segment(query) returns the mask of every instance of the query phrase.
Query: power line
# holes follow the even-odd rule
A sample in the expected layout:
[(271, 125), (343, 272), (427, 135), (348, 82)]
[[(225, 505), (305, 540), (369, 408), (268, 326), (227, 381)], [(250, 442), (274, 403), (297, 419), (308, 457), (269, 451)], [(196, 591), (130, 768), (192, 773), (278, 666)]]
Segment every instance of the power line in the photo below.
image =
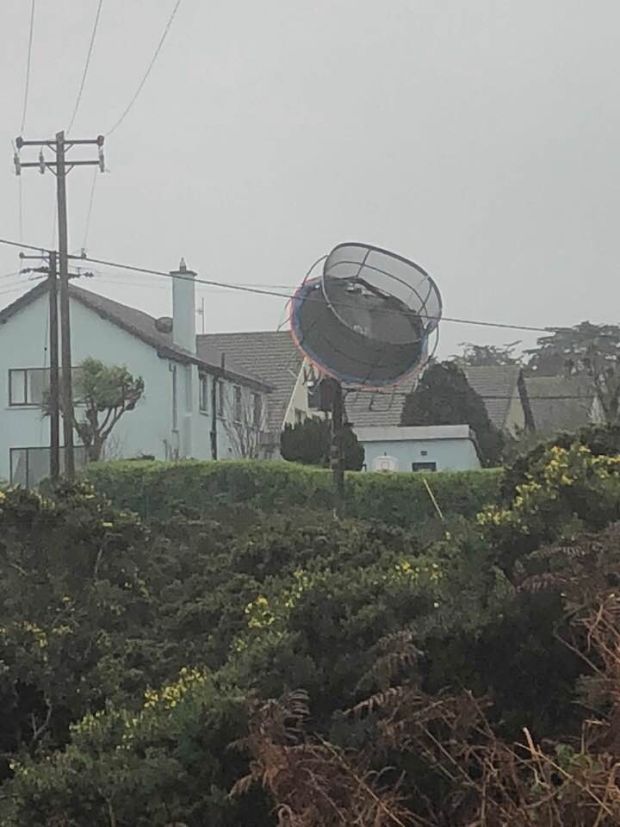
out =
[(98, 176), (96, 168), (93, 172), (93, 176), (90, 191), (89, 200), (86, 218), (84, 234), (82, 247), (85, 249), (87, 245), (87, 241), (89, 232), (95, 195), (96, 185), (98, 178)]
[(30, 84), (31, 64), (33, 37), (34, 30), (35, 8), (36, 0), (32, 0), (31, 7), (28, 46), (25, 83), (20, 133), (24, 131), (27, 111)]
[[(148, 274), (171, 279), (191, 280), (198, 284), (251, 294), (270, 296), (290, 300), (294, 298), (296, 294), (286, 293), (256, 286), (247, 286), (242, 284), (230, 283), (190, 276), (186, 276), (180, 273), (172, 273), (139, 266), (124, 264), (110, 260), (94, 258), (86, 255), (80, 256), (69, 256), (69, 258), (87, 261), (91, 263), (137, 273)], [(453, 323), (474, 326), (545, 333), (553, 332), (558, 326), (549, 326), (545, 327), (488, 321), (442, 316), (438, 320)], [(44, 248), (26, 244), (7, 239), (0, 238), (0, 244), (26, 249), (50, 252)]]
[[(259, 295), (272, 296), (289, 300), (293, 299), (295, 295), (261, 287), (255, 284), (230, 283), (173, 273), (121, 263), (110, 260), (94, 258), (86, 255), (82, 256), (73, 255), (68, 258), (85, 260), (91, 263), (123, 270), (173, 279), (191, 280), (198, 284)], [(467, 325), (535, 332), (548, 333), (553, 331), (557, 326), (540, 327), (536, 326), (441, 316), (440, 321)], [(46, 249), (1, 238), (0, 243), (26, 249), (39, 250)]]
[(20, 240), (23, 239), (23, 190), (22, 179), (20, 175), (18, 185), (18, 216), (19, 234)]
[[(262, 288), (257, 285), (250, 286), (237, 283), (229, 283), (172, 273), (137, 266), (127, 265), (112, 261), (85, 256), (84, 259), (92, 263), (135, 272), (154, 275), (160, 277), (186, 279), (190, 278), (196, 283), (214, 287), (260, 295), (272, 296), (289, 300), (294, 299), (294, 294), (281, 292), (277, 290)], [(553, 328), (484, 321), (442, 316), (440, 321), (477, 326), (499, 328), (534, 332), (549, 333)], [(0, 238), (0, 243), (4, 242)]]
[(86, 59), (77, 96), (69, 124), (66, 131), (69, 133), (73, 127), (77, 114), (83, 93), (86, 79), (92, 55), (102, 7), (104, 0), (99, 0), (97, 8), (89, 45)]
[(162, 35), (150, 61), (144, 74), (134, 94), (122, 114), (106, 134), (107, 137), (112, 134), (122, 123), (130, 111), (137, 100), (150, 74), (162, 48), (165, 40), (180, 6), (182, 0), (176, 0), (171, 14), (163, 31)]
[[(537, 401), (582, 400), (591, 401), (595, 394), (589, 394), (539, 395), (530, 395), (528, 392), (527, 399)], [(392, 390), (388, 391), (383, 391), (376, 389), (355, 389), (349, 392), (355, 394), (367, 394), (370, 396), (383, 396), (390, 399), (394, 397), (407, 397), (414, 393), (414, 389), (407, 391)], [(493, 395), (476, 393), (482, 400), (500, 400), (504, 401), (513, 399), (515, 395)], [(369, 403), (372, 404), (373, 399), (368, 399)], [(373, 411), (372, 407), (366, 410)]]

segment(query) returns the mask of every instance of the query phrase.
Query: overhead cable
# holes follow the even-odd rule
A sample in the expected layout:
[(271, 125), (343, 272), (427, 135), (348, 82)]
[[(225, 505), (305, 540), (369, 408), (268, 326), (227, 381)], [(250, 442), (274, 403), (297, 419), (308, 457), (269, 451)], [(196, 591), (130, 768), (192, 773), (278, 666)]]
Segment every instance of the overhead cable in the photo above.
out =
[(94, 168), (90, 191), (89, 200), (86, 217), (85, 227), (82, 246), (85, 249), (87, 245), (88, 236), (89, 232), (92, 214), (94, 201), (96, 186), (99, 175), (98, 174), (98, 170)]
[[(288, 300), (293, 299), (295, 294), (261, 287), (257, 284), (252, 286), (236, 283), (230, 283), (186, 275), (182, 273), (173, 273), (149, 268), (126, 264), (110, 260), (91, 257), (87, 255), (69, 255), (70, 259), (80, 260), (117, 269), (171, 279), (190, 280), (198, 284), (251, 294), (275, 297)], [(538, 326), (442, 316), (441, 321), (465, 325), (543, 333), (550, 333), (559, 326)], [(0, 237), (0, 244), (26, 249), (49, 252), (46, 248), (26, 244)]]
[(106, 134), (106, 137), (110, 135), (120, 126), (127, 116), (140, 95), (158, 57), (181, 3), (181, 0), (176, 0), (176, 2), (157, 46), (142, 78), (133, 96), (120, 116), (111, 128)]
[(81, 101), (89, 68), (92, 55), (102, 7), (104, 0), (99, 0), (97, 8), (86, 59), (77, 96), (74, 107), (67, 130), (67, 134), (71, 131), (74, 124)]
[(32, 0), (31, 5), (29, 32), (27, 57), (25, 83), (21, 123), (20, 128), (20, 134), (24, 131), (27, 113), (30, 86), (31, 64), (35, 13), (35, 8), (36, 0)]

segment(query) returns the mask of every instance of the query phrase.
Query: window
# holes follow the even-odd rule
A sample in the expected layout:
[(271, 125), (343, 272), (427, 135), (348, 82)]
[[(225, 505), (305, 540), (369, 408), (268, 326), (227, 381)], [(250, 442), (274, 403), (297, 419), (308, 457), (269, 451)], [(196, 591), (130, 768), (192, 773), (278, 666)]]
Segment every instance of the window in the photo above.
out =
[(375, 458), (372, 464), (373, 471), (384, 473), (394, 472), (398, 471), (398, 462), (396, 458), (385, 454)]
[[(49, 391), (50, 381), (50, 368), (30, 368), (26, 369), (9, 369), (9, 406), (41, 406), (44, 402)], [(74, 401), (79, 402), (80, 367), (76, 367), (72, 371), (74, 394)], [(62, 382), (62, 371), (59, 369), (59, 382)]]
[[(10, 449), (10, 468), (11, 484), (21, 486), (25, 488), (32, 488), (48, 477), (50, 473), (50, 447), (45, 447), (19, 448)], [(76, 467), (83, 467), (86, 462), (86, 454), (83, 446), (75, 446), (74, 452)], [(61, 473), (64, 469), (64, 448), (60, 448), (60, 465)]]
[(429, 471), (436, 472), (437, 468), (436, 462), (412, 462), (412, 471)]
[(225, 402), (225, 389), (224, 382), (220, 380), (218, 384), (218, 416), (222, 417), (224, 416)]
[(242, 390), (240, 386), (234, 386), (234, 396), (233, 417), (235, 422), (241, 422), (243, 417), (242, 404)]
[(263, 410), (263, 400), (260, 394), (256, 393), (252, 393), (252, 404), (253, 426), (258, 429), (262, 428)]
[(207, 376), (200, 376), (199, 393), (199, 408), (202, 413), (207, 413), (209, 409), (209, 384)]
[(39, 406), (43, 404), (47, 392), (49, 388), (50, 372), (48, 368), (33, 368), (26, 369), (9, 370), (9, 405), (14, 406), (22, 405)]

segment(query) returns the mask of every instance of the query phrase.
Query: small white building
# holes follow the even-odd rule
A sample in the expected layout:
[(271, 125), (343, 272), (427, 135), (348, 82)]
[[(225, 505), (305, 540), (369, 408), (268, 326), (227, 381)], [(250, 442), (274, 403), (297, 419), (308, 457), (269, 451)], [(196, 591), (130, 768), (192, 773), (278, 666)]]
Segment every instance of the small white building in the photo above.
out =
[[(70, 283), (70, 301), (73, 366), (90, 356), (110, 365), (125, 365), (132, 374), (144, 378), (145, 393), (135, 409), (121, 417), (105, 447), (105, 458), (130, 458), (149, 455), (158, 459), (267, 457), (277, 455), (280, 431), (286, 421), (295, 421), (290, 399), (307, 414), (307, 395), (298, 391), (301, 357), (296, 360), (292, 343), (287, 376), (291, 399), (287, 398), (285, 382), (280, 384), (270, 410), (272, 383), (245, 365), (241, 366), (225, 351), (226, 341), (216, 342), (205, 336), (196, 337), (195, 274), (182, 266), (172, 276), (172, 317), (156, 319), (143, 312)], [(43, 281), (0, 312), (0, 480), (32, 486), (49, 474), (50, 426), (41, 409), (49, 387), (49, 294), (47, 281)], [(280, 363), (283, 359), (284, 339), (280, 340)], [(77, 462), (83, 453), (76, 449)]]
[(481, 464), (474, 432), (468, 425), (443, 425), (441, 426), (379, 426), (353, 427), (358, 439), (365, 449), (365, 470), (377, 472), (447, 471), (462, 471), (480, 468)]

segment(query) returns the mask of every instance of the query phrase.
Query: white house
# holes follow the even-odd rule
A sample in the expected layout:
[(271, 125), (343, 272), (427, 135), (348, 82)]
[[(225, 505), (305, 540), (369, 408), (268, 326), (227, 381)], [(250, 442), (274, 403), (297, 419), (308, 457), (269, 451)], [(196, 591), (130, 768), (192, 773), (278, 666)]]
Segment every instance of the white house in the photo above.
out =
[(288, 331), (240, 332), (204, 334), (197, 337), (198, 354), (207, 358), (212, 350), (226, 354), (236, 366), (249, 374), (261, 377), (271, 387), (266, 422), (266, 439), (265, 450), (273, 457), (279, 456), (279, 444), (280, 434), (286, 424), (294, 425), (315, 414), (309, 408), (308, 371), (304, 366), (304, 358), (294, 343)]
[(410, 471), (459, 471), (476, 469), (482, 467), (474, 434), (468, 425), (450, 425), (448, 426), (371, 426), (354, 428), (356, 434), (365, 451), (365, 470), (383, 472)]
[[(195, 327), (195, 275), (182, 264), (172, 280), (173, 317), (156, 319), (145, 313), (71, 284), (70, 291), (73, 366), (89, 356), (111, 365), (125, 365), (133, 375), (143, 377), (146, 391), (136, 408), (122, 417), (105, 447), (108, 459), (149, 455), (159, 459), (192, 458), (202, 459), (265, 455), (275, 439), (268, 437), (270, 383), (235, 364), (234, 360), (207, 341), (197, 342)], [(40, 410), (49, 382), (48, 336), (49, 324), (49, 294), (46, 280), (0, 312), (0, 479), (30, 486), (49, 474), (49, 423)]]

